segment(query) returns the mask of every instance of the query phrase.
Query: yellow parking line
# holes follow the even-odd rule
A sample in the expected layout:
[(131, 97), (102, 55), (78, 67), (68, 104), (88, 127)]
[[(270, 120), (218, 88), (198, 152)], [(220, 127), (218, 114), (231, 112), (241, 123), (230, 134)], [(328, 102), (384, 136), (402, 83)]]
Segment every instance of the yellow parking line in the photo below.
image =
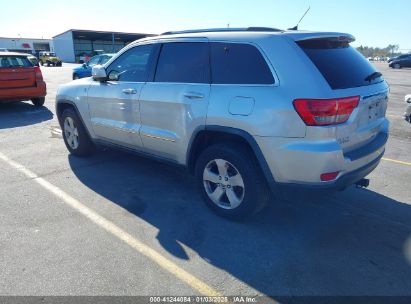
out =
[(204, 282), (180, 267), (176, 264), (125, 231), (83, 204), (59, 188), (34, 173), (20, 164), (10, 159), (5, 155), (0, 152), (0, 159), (29, 178), (60, 199), (66, 204), (83, 215), (97, 225), (125, 243), (141, 254), (145, 256), (176, 277), (203, 295), (208, 296), (222, 296), (222, 294)]
[(381, 158), (385, 161), (391, 162), (404, 165), (411, 166), (411, 163), (410, 162), (406, 162), (392, 159), (388, 158)]

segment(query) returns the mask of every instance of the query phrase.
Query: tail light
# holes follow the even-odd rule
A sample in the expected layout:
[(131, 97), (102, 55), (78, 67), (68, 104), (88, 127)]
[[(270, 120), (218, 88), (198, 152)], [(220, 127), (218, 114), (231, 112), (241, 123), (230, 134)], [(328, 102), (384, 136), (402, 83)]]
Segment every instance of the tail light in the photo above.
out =
[(294, 100), (293, 104), (295, 109), (307, 126), (320, 126), (335, 125), (343, 123), (347, 121), (354, 110), (358, 106), (360, 98), (359, 96), (352, 97), (331, 99), (300, 99)]
[(35, 66), (34, 69), (36, 77), (36, 80), (43, 80), (42, 73), (40, 67)]
[(322, 182), (323, 181), (331, 181), (336, 179), (339, 174), (339, 172), (332, 172), (328, 173), (325, 173), (321, 174), (320, 178)]

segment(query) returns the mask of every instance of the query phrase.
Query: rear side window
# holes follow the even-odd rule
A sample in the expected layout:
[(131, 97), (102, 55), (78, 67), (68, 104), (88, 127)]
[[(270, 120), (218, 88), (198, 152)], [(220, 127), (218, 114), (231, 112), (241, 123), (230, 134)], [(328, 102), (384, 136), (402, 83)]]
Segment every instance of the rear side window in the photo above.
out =
[(348, 42), (335, 41), (324, 39), (313, 39), (315, 40), (300, 41), (298, 44), (311, 60), (326, 80), (332, 89), (344, 89), (370, 85), (383, 81), (382, 76), (369, 78), (370, 75), (377, 72), (375, 68), (369, 63), (367, 59), (356, 50), (350, 46)]
[(265, 60), (259, 50), (254, 46), (247, 44), (225, 43), (211, 43), (211, 50), (212, 84), (260, 84), (265, 85), (274, 83), (274, 78)]
[(0, 56), (0, 68), (10, 68), (25, 67), (29, 67), (33, 66), (31, 62), (25, 57), (15, 56)]
[(203, 43), (179, 42), (177, 43), (167, 43), (163, 44), (157, 66), (155, 77), (155, 82), (193, 83), (209, 83), (209, 50), (208, 43)]

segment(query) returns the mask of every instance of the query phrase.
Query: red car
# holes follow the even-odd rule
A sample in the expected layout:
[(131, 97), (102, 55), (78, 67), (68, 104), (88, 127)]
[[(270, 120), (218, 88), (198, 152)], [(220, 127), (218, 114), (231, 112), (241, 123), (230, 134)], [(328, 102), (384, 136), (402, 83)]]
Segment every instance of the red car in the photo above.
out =
[(0, 102), (9, 101), (16, 101), (31, 100), (34, 105), (38, 107), (42, 106), (45, 102), (46, 90), (46, 84), (43, 79), (41, 71), (39, 67), (33, 65), (28, 59), (26, 54), (7, 52), (2, 52), (0, 55)]

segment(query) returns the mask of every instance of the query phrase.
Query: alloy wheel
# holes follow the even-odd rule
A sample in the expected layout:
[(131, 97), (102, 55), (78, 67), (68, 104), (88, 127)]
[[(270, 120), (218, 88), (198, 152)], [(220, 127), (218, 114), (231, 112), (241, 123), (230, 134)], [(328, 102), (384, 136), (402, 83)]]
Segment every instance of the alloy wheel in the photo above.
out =
[(75, 150), (79, 147), (79, 137), (78, 130), (72, 117), (66, 117), (64, 123), (64, 135), (67, 141), (67, 142), (72, 149)]
[(211, 201), (221, 208), (226, 209), (236, 209), (243, 201), (245, 193), (245, 188), (243, 179), (240, 173), (234, 165), (227, 161), (222, 159), (214, 159), (205, 166), (203, 173), (203, 184), (206, 192)]

